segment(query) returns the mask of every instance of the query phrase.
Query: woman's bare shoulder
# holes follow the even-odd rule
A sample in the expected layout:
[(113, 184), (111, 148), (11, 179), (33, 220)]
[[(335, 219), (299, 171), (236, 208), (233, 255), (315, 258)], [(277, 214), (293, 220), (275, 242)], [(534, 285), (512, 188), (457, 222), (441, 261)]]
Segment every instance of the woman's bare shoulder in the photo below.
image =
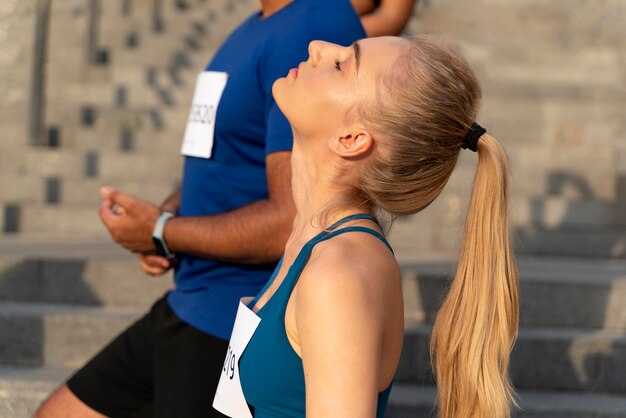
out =
[(384, 242), (370, 234), (359, 232), (352, 232), (339, 235), (327, 241), (317, 244), (299, 280), (299, 288), (305, 292), (298, 291), (311, 297), (318, 295), (322, 298), (328, 298), (327, 292), (347, 296), (358, 295), (358, 298), (350, 298), (346, 303), (353, 299), (365, 301), (368, 305), (384, 303), (384, 297), (387, 289), (393, 288), (399, 285), (400, 271), (396, 258)]

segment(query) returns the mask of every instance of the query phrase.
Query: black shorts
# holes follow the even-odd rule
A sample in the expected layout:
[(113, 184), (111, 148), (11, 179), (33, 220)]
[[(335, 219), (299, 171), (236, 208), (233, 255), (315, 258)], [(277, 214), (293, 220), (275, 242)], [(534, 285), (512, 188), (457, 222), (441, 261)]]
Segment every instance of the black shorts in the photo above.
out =
[(229, 342), (202, 332), (181, 321), (170, 308), (165, 297), (156, 302), (149, 313), (128, 328), (92, 359), (67, 382), (69, 389), (84, 403), (99, 412), (113, 418), (145, 418), (149, 417), (178, 418), (222, 418), (226, 416), (211, 408)]

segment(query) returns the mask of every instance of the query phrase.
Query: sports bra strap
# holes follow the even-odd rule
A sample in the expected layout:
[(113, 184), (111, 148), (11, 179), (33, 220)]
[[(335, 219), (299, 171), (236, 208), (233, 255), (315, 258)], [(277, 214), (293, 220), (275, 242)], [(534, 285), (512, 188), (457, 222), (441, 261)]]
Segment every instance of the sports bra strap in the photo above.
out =
[(349, 227), (342, 228), (334, 231), (320, 238), (316, 243), (326, 240), (343, 233), (355, 231), (368, 233), (378, 238), (389, 248), (391, 252), (395, 254), (392, 248), (383, 235), (379, 233), (379, 232), (369, 228), (361, 226), (347, 226)]
[[(393, 250), (383, 235), (373, 229), (361, 226), (350, 226), (338, 229), (339, 226), (349, 221), (359, 219), (367, 219), (379, 224), (376, 218), (368, 214), (361, 213), (348, 216), (343, 218), (332, 225), (307, 242), (302, 248), (289, 268), (285, 277), (275, 293), (266, 304), (271, 302), (278, 303), (281, 299), (285, 306), (290, 295), (312, 251), (316, 244), (341, 234), (354, 231), (368, 233), (380, 239), (390, 250), (393, 254)], [(270, 279), (262, 290), (247, 306), (252, 310), (260, 298), (267, 290), (276, 277), (284, 259), (281, 258), (279, 265)]]
[(314, 247), (316, 245), (320, 242), (330, 239), (338, 235), (349, 232), (363, 232), (368, 233), (380, 239), (390, 250), (393, 254), (393, 250), (382, 234), (372, 229), (361, 226), (349, 226), (334, 231), (309, 242), (305, 245), (293, 264), (292, 267), (295, 268), (294, 274), (288, 274), (285, 279), (286, 285), (279, 298), (286, 300), (288, 299), (299, 278), (302, 271), (305, 266)]
[(347, 216), (343, 218), (336, 222), (325, 230), (330, 231), (334, 230), (341, 225), (352, 220), (365, 219), (375, 222), (376, 224), (380, 226), (380, 225), (376, 217), (373, 216), (365, 213), (358, 213), (360, 214), (355, 214)]

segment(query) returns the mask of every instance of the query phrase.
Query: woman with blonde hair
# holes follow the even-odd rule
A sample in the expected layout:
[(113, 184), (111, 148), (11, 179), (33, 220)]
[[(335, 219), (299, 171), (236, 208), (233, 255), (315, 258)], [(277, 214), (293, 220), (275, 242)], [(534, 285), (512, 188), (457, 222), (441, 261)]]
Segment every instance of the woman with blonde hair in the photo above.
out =
[(365, 39), (347, 47), (317, 41), (310, 43), (308, 60), (274, 83), (273, 93), (277, 103), (293, 127), (292, 186), (297, 212), (284, 256), (265, 289), (251, 302), (241, 304), (215, 403), (242, 409), (229, 415), (235, 417), (251, 416), (247, 405), (253, 406), (255, 418), (296, 417), (321, 418), (382, 417), (400, 357), (403, 334), (403, 316), (400, 269), (374, 215), (380, 211), (396, 215), (415, 214), (429, 205), (444, 188), (463, 149), (477, 152), (478, 160), (457, 272), (435, 322), (431, 340), (431, 355), (437, 383), (439, 416), (445, 418), (509, 418), (514, 394), (508, 375), (509, 356), (517, 333), (518, 319), (517, 275), (509, 238), (507, 210), (508, 192), (508, 165), (506, 155), (496, 139), (475, 123), (480, 90), (473, 72), (459, 55), (426, 39), (408, 40), (390, 37)]

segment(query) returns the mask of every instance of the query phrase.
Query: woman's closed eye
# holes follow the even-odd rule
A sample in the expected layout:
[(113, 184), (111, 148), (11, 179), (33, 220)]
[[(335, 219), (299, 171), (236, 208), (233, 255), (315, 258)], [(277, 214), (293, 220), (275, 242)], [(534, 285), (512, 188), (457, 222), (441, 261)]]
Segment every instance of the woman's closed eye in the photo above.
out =
[(340, 71), (341, 71), (341, 64), (339, 60), (335, 60), (335, 68)]

